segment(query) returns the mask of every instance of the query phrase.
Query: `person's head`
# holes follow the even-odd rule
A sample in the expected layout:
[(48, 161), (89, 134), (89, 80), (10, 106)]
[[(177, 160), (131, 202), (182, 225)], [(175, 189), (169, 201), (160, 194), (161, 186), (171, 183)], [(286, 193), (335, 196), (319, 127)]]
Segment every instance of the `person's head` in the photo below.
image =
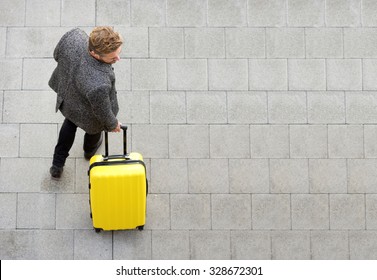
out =
[(123, 42), (122, 38), (119, 33), (114, 31), (112, 27), (106, 26), (101, 26), (99, 27), (95, 27), (90, 34), (89, 39), (89, 51), (92, 56), (98, 60), (105, 63), (112, 64), (121, 59), (120, 58), (119, 55), (121, 51), (121, 46)]

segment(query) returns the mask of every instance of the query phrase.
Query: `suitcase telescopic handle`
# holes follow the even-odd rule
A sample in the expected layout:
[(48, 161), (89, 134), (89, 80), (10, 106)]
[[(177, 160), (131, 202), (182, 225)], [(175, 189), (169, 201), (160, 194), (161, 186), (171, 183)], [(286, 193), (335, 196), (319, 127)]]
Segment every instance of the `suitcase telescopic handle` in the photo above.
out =
[[(120, 127), (123, 131), (123, 155), (117, 156), (110, 156), (113, 158), (125, 158), (123, 157), (127, 155), (127, 131), (128, 127), (125, 125), (121, 125)], [(105, 131), (105, 158), (109, 158), (108, 140), (108, 133), (109, 132)]]

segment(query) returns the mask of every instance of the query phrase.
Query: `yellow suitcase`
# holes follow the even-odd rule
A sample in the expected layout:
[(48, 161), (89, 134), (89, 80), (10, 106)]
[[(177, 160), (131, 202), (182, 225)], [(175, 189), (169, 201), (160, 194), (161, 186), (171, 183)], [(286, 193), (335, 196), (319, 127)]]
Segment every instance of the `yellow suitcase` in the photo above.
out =
[(88, 173), (89, 177), (89, 188), (91, 215), (94, 229), (98, 232), (105, 230), (143, 229), (145, 224), (146, 210), (146, 198), (148, 190), (148, 184), (146, 176), (146, 168), (141, 154), (137, 153), (133, 153), (127, 154), (126, 145), (127, 147), (127, 126), (122, 126), (124, 138), (124, 155), (108, 155), (108, 135), (105, 131), (105, 155), (95, 155), (90, 160), (90, 165)]

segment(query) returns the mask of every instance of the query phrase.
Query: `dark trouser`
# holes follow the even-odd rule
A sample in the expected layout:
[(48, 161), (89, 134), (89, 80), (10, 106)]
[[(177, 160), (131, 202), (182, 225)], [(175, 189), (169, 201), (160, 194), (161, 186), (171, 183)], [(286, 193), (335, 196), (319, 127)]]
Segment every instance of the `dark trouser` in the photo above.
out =
[[(67, 119), (65, 119), (61, 128), (59, 135), (58, 142), (55, 148), (54, 152), (53, 161), (53, 165), (59, 167), (63, 167), (68, 156), (69, 156), (69, 152), (74, 142), (77, 129), (76, 125)], [(84, 141), (84, 151), (89, 152), (96, 148), (97, 144), (101, 137), (101, 132), (96, 134), (91, 135), (85, 132)]]

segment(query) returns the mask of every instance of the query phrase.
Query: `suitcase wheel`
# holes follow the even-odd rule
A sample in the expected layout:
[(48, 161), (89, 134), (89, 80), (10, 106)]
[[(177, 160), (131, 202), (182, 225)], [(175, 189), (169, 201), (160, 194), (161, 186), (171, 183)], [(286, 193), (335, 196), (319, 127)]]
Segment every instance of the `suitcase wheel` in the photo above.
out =
[(139, 226), (136, 228), (140, 231), (142, 231), (144, 229), (144, 225), (140, 226)]
[(96, 233), (101, 233), (99, 232), (103, 229), (98, 228), (94, 228)]

